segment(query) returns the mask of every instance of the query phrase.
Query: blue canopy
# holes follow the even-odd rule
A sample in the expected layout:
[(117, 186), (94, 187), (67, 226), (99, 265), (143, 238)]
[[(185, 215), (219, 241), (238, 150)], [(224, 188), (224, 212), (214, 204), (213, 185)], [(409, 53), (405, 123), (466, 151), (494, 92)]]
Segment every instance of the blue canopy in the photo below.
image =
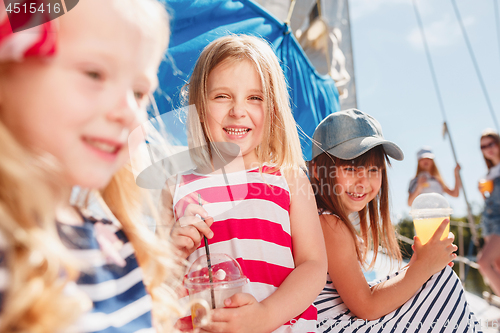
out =
[[(181, 88), (188, 80), (195, 63), (204, 47), (214, 40), (230, 33), (255, 35), (263, 38), (271, 43), (282, 65), (289, 87), (293, 114), (297, 123), (307, 136), (312, 137), (315, 128), (324, 117), (340, 109), (337, 89), (332, 77), (319, 75), (309, 61), (287, 25), (281, 22), (256, 3), (246, 0), (164, 0), (170, 8), (172, 20), (171, 25), (171, 35), (168, 59), (162, 63), (159, 74), (160, 88), (155, 97), (160, 113), (168, 112), (183, 106), (180, 94)], [(310, 160), (311, 152), (311, 140), (301, 134), (301, 141), (304, 157)]]

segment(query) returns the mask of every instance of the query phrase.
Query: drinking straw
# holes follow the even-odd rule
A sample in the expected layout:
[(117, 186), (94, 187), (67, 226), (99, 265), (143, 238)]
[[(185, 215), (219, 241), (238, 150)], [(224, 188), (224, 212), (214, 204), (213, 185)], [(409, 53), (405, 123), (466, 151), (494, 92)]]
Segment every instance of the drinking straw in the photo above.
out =
[[(209, 277), (210, 286), (211, 298), (212, 309), (215, 309), (215, 298), (213, 286), (213, 279), (211, 263), (210, 254), (208, 243), (208, 240), (204, 234), (203, 238), (204, 240), (207, 259), (207, 262)], [(201, 207), (202, 205), (201, 196), (198, 192), (198, 202)], [(202, 220), (204, 221), (205, 220), (202, 216)]]

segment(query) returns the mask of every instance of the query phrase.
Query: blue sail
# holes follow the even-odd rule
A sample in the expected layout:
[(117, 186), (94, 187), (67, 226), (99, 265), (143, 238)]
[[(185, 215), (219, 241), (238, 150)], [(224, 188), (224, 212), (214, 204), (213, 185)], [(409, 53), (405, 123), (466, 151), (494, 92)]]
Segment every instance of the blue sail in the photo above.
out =
[(315, 128), (324, 117), (340, 109), (338, 92), (332, 77), (325, 75), (319, 75), (309, 61), (287, 25), (281, 22), (259, 5), (252, 1), (238, 0), (164, 0), (170, 9), (171, 17), (171, 36), (167, 59), (162, 64), (159, 72), (160, 88), (155, 97), (160, 113), (164, 113), (178, 108), (184, 104), (180, 94), (182, 86), (188, 81), (195, 63), (203, 48), (215, 39), (228, 34), (246, 34), (258, 36), (268, 41), (272, 46), (281, 62), (289, 87), (292, 109), (296, 122), (306, 135), (300, 134), (304, 157), (310, 160), (311, 152), (311, 141), (307, 136), (312, 137)]

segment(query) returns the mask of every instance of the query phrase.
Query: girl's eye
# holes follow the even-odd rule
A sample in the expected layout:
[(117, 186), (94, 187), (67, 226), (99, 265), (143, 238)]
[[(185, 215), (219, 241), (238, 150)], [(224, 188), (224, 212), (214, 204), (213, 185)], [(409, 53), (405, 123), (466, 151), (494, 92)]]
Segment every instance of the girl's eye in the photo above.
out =
[(140, 100), (139, 101), (143, 99), (145, 95), (145, 93), (137, 91), (135, 93), (134, 91), (134, 96), (136, 100)]
[(259, 96), (251, 96), (250, 99), (252, 100), (256, 100), (263, 101), (263, 98)]
[(100, 72), (96, 71), (86, 71), (85, 74), (90, 78), (98, 81), (102, 80), (103, 76)]
[(218, 95), (214, 97), (216, 98), (214, 99), (220, 99), (229, 98), (225, 95)]
[(378, 173), (379, 171), (380, 170), (376, 167), (373, 167), (369, 169), (369, 172), (374, 172)]
[(353, 167), (345, 167), (344, 170), (350, 172), (354, 172), (355, 170), (355, 168)]

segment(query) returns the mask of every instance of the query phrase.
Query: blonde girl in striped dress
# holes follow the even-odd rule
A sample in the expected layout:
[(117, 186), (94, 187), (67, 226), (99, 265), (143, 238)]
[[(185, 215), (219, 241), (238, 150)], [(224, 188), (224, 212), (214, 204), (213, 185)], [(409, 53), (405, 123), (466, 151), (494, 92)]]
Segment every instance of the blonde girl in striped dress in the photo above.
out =
[[(431, 240), (423, 245), (415, 236), (414, 254), (408, 266), (380, 281), (368, 285), (362, 271), (362, 264), (372, 267), (377, 259), (379, 245), (383, 246), (388, 256), (401, 262), (401, 255), (390, 216), (386, 165), (389, 156), (397, 160), (403, 160), (403, 153), (397, 145), (383, 138), (381, 126), (373, 117), (358, 110), (352, 109), (334, 113), (323, 120), (316, 129), (313, 138), (320, 144), (313, 148), (313, 158), (310, 163), (311, 180), (315, 192), (328, 255), (328, 270), (325, 287), (314, 303), (318, 309), (318, 331), (326, 332), (478, 332), (480, 328), (474, 315), (469, 308), (460, 281), (449, 265), (456, 256), (453, 233), (443, 240), (439, 240), (448, 221), (443, 221)], [(375, 251), (371, 264), (367, 264), (367, 254), (369, 250)]]
[[(201, 53), (188, 85), (190, 110), (189, 120), (191, 147), (203, 147), (209, 169), (216, 168), (214, 159), (218, 153), (212, 144), (233, 144), (240, 148), (241, 170), (224, 174), (216, 170), (212, 173), (202, 172), (202, 165), (173, 179), (172, 192), (164, 195), (165, 200), (170, 200), (171, 209), (170, 216), (176, 219), (172, 236), (177, 247), (191, 263), (205, 253), (202, 236), (207, 236), (211, 253), (226, 253), (238, 261), (249, 280), (243, 291), (225, 300), (225, 308), (213, 310), (213, 322), (202, 329), (212, 332), (311, 332), (315, 330), (316, 310), (311, 304), (323, 286), (326, 269), (326, 255), (314, 199), (308, 179), (302, 169), (304, 165), (296, 126), (291, 112), (285, 79), (276, 56), (268, 44), (257, 37), (231, 35), (214, 40)], [(201, 198), (202, 207), (198, 205), (198, 194)]]

